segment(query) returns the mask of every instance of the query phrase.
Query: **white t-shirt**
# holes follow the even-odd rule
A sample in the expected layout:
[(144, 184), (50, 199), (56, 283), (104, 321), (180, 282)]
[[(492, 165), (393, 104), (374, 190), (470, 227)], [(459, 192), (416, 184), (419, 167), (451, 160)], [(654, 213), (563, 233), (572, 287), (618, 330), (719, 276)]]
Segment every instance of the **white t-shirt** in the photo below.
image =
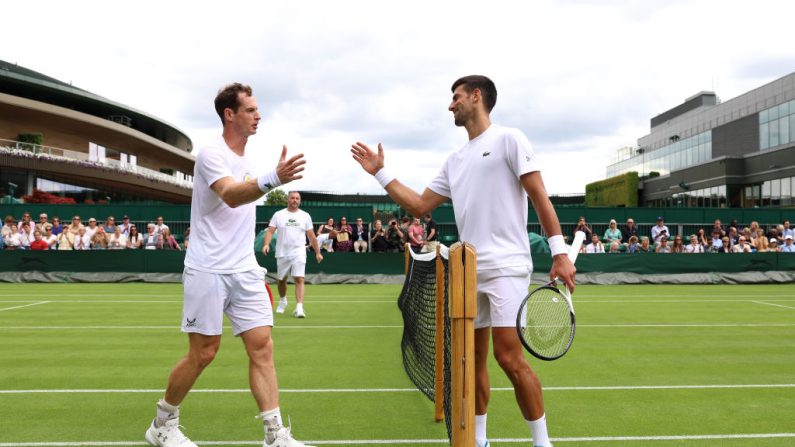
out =
[(301, 257), (306, 257), (306, 241), (307, 231), (313, 230), (313, 225), (310, 215), (301, 209), (291, 212), (286, 208), (275, 212), (268, 226), (278, 230), (275, 254), (276, 258)]
[(491, 125), (488, 129), (449, 157), (435, 179), (428, 185), (429, 189), (452, 200), (460, 240), (473, 244), (477, 252), (477, 270), (493, 269), (514, 266), (532, 266), (527, 228), (528, 208), (528, 198), (519, 178), (524, 174), (539, 170), (532, 146), (523, 133), (517, 129)]
[(212, 146), (204, 147), (199, 151), (194, 169), (194, 184), (190, 216), (191, 242), (185, 260), (185, 266), (201, 271), (222, 274), (237, 273), (261, 268), (256, 261), (254, 250), (256, 207), (254, 202), (231, 208), (210, 187), (214, 182), (229, 176), (236, 182), (242, 182), (257, 175), (251, 170), (254, 163), (247, 155), (239, 156), (228, 147), (221, 136)]

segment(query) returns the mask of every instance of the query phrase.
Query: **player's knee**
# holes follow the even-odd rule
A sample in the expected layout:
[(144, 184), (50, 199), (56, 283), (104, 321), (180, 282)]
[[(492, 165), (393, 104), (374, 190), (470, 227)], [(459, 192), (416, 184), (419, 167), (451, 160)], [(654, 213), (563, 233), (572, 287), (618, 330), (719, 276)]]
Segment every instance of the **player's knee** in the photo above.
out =
[(517, 356), (514, 351), (501, 351), (495, 350), (494, 355), (497, 362), (504, 372), (510, 376), (516, 375), (528, 368), (528, 366), (522, 355)]
[(196, 351), (191, 357), (194, 363), (198, 368), (202, 369), (209, 365), (214, 359), (219, 349), (215, 346), (209, 346)]

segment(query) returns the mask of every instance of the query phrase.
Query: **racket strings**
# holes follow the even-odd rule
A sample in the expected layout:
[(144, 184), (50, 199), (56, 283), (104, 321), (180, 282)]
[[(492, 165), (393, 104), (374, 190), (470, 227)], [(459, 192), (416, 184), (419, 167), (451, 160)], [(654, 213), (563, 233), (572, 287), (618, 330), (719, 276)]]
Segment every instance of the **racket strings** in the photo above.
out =
[(540, 288), (534, 291), (527, 300), (523, 322), (522, 333), (525, 340), (536, 353), (542, 356), (552, 358), (557, 357), (565, 353), (571, 343), (572, 333), (572, 323), (570, 309), (565, 299), (557, 288), (549, 286)]

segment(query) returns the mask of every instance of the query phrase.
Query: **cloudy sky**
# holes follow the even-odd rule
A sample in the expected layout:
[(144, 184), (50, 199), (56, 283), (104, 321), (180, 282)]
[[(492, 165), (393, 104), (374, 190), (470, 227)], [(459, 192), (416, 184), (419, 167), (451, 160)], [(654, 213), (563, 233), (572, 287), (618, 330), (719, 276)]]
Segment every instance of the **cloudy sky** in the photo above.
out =
[(498, 102), (491, 116), (494, 123), (521, 128), (534, 144), (550, 194), (583, 193), (585, 184), (605, 177), (605, 168), (618, 148), (632, 145), (649, 131), (649, 119), (702, 90), (714, 90), (724, 101), (795, 71), (795, 49), (791, 33), (795, 4), (790, 1), (621, 0), (429, 1), (200, 1), (74, 2), (44, 1), (2, 3), (4, 41), (0, 44), (0, 57), (167, 120), (190, 135), (197, 149), (221, 132), (211, 101), (221, 85), (235, 80), (252, 85), (265, 122), (248, 144), (264, 171), (273, 167), (282, 143), (293, 153), (304, 152), (308, 161), (304, 179), (292, 184), (291, 189), (376, 194), (381, 188), (350, 159), (349, 146), (354, 141), (385, 145), (388, 166), (401, 180), (420, 191), (437, 172), (446, 156), (466, 142), (465, 130), (455, 127), (448, 108), (451, 82), (466, 74), (486, 74), (498, 87)]

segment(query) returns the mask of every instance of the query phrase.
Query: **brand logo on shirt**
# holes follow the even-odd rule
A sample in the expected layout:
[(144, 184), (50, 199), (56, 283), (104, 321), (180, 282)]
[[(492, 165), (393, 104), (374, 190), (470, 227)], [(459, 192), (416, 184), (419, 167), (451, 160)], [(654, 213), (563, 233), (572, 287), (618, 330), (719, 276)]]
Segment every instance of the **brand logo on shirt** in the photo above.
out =
[(525, 157), (527, 162), (530, 162), (531, 159), (529, 155), (525, 155), (527, 156)]
[(249, 173), (247, 171), (244, 175), (244, 181), (247, 182), (251, 180), (253, 180), (253, 176)]
[(491, 153), (490, 151), (486, 151), (484, 152), (483, 152), (482, 156), (485, 157), (489, 156)]
[(298, 222), (293, 218), (291, 218), (287, 220), (286, 226), (293, 226), (297, 227), (301, 226), (299, 222)]

